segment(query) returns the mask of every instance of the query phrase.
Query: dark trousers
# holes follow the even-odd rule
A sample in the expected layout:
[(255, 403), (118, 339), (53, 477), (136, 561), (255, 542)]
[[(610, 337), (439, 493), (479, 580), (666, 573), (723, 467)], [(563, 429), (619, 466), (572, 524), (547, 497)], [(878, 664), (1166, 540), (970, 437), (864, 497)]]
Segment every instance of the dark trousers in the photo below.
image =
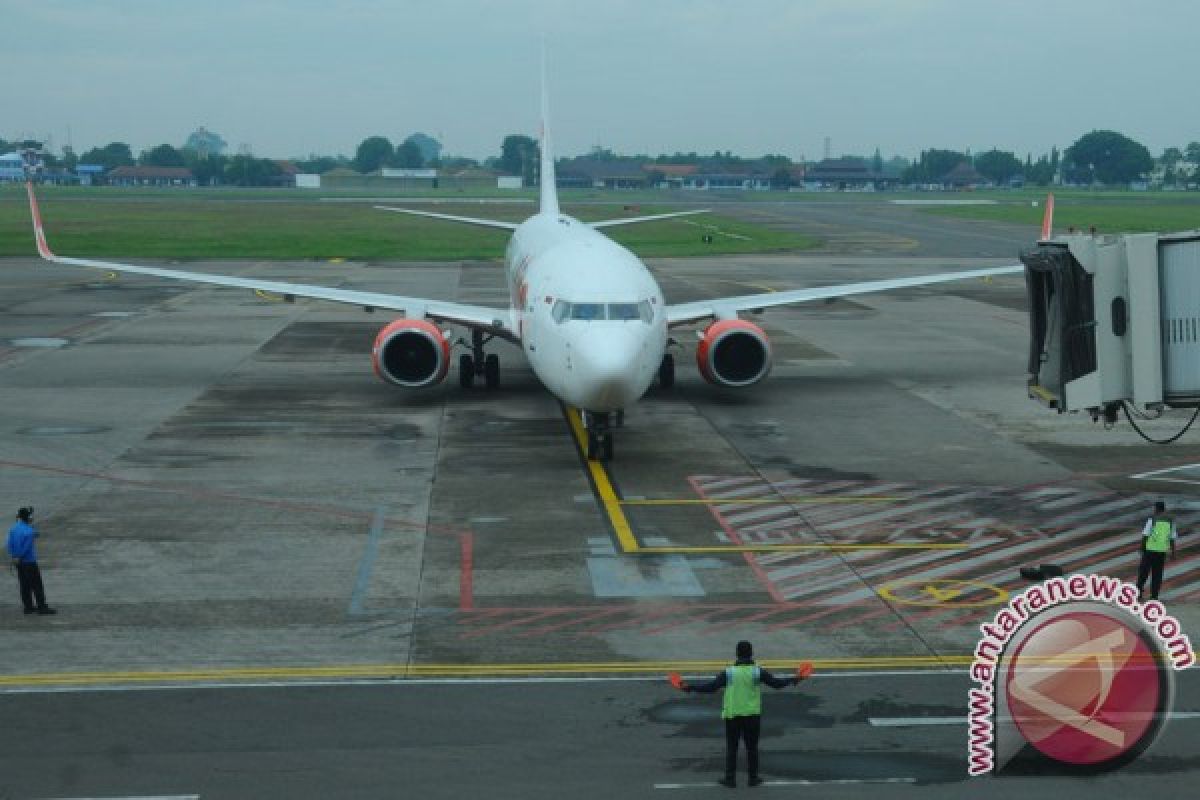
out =
[(36, 608), (41, 609), (47, 607), (42, 579), (38, 563), (20, 563), (16, 567), (19, 583), (21, 599), (25, 610), (34, 610), (36, 601)]
[(1143, 550), (1138, 572), (1137, 585), (1139, 592), (1143, 590), (1147, 577), (1151, 577), (1151, 594), (1154, 599), (1158, 599), (1163, 580), (1166, 553)]
[(758, 776), (759, 770), (758, 743), (759, 739), (761, 716), (755, 715), (734, 717), (725, 720), (726, 742), (726, 761), (725, 776), (731, 779), (735, 776), (739, 738), (744, 741), (747, 754), (747, 772), (750, 777)]

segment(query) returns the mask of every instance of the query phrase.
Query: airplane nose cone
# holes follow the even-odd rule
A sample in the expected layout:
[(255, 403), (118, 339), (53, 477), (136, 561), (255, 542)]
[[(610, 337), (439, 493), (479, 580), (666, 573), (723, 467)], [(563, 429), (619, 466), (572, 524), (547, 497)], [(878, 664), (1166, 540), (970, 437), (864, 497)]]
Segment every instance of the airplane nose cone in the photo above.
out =
[(598, 412), (611, 411), (626, 407), (636, 401), (646, 389), (639, 371), (642, 342), (635, 337), (623, 332), (613, 331), (577, 343), (572, 347), (574, 370), (580, 393), (574, 404), (587, 410)]

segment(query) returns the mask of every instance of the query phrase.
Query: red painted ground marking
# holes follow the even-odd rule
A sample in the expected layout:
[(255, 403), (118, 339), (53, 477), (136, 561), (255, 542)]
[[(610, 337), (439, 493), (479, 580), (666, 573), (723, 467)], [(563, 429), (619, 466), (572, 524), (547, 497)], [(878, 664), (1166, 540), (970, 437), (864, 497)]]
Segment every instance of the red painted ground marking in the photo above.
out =
[(460, 633), (460, 638), (466, 639), (479, 637), (500, 631), (508, 630), (514, 627), (559, 614), (562, 610), (556, 609), (546, 611), (535, 611), (523, 618), (515, 619), (500, 623), (494, 623), (480, 630)]
[(761, 619), (768, 618), (782, 612), (796, 608), (796, 606), (789, 604), (790, 605), (771, 608), (744, 618), (734, 618), (730, 620), (710, 624), (709, 630), (722, 630), (733, 627), (754, 623)]
[(715, 614), (726, 613), (720, 609), (702, 609), (691, 609), (679, 615), (680, 619), (665, 625), (660, 625), (640, 631), (645, 635), (653, 635), (687, 625), (704, 623)]
[(560, 622), (547, 626), (538, 627), (522, 632), (516, 635), (523, 637), (539, 636), (545, 634), (558, 631), (573, 626), (584, 624), (593, 619), (606, 617), (618, 613), (622, 613), (628, 610), (624, 608), (605, 608), (578, 616), (574, 616), (564, 622)]
[(768, 630), (774, 630), (788, 628), (839, 612), (845, 612), (857, 606), (873, 606), (878, 603), (883, 603), (877, 596), (873, 596), (860, 601), (827, 607), (823, 610), (806, 616), (766, 626)]
[(461, 555), (460, 562), (460, 610), (469, 610), (473, 608), (473, 534), (467, 532), (458, 534)]
[(498, 616), (502, 616), (506, 613), (511, 613), (512, 609), (492, 608), (472, 608), (464, 611), (461, 608), (456, 620), (458, 625), (479, 625), (490, 624), (491, 620)]
[[(742, 557), (752, 569), (760, 583), (776, 603), (783, 603), (787, 601), (766, 575), (762, 568), (753, 557), (753, 553), (743, 552)], [(715, 504), (709, 504), (707, 508), (711, 514), (734, 544), (741, 545), (742, 541), (739, 535), (716, 509)], [(692, 488), (701, 499), (711, 500), (700, 486), (698, 481), (690, 475), (687, 479)]]
[(864, 614), (852, 616), (842, 620), (830, 622), (826, 621), (822, 626), (822, 632), (836, 630), (851, 625), (860, 625), (879, 617), (891, 614), (896, 615), (902, 619), (904, 617), (896, 609), (890, 606), (886, 606)]
[(624, 627), (640, 627), (650, 620), (657, 619), (668, 614), (675, 614), (682, 613), (689, 607), (684, 604), (674, 604), (667, 607), (657, 609), (650, 613), (641, 616), (635, 607), (626, 608), (633, 615), (629, 619), (589, 629), (585, 633), (594, 634)]
[[(555, 633), (579, 637), (600, 635), (611, 630), (625, 630), (648, 636), (687, 625), (704, 626), (701, 635), (713, 634), (736, 626), (763, 625), (764, 621), (783, 614), (814, 611), (814, 604), (790, 603), (770, 606), (737, 604), (672, 605), (643, 611), (640, 606), (597, 607), (593, 605), (537, 608), (525, 607), (474, 609), (459, 611), (456, 623), (469, 630), (460, 634), (462, 638), (478, 638), (495, 632), (527, 639)], [(909, 612), (875, 605), (875, 599), (821, 609), (814, 612), (767, 625), (768, 630), (788, 629), (819, 619), (840, 613), (847, 615), (844, 619), (821, 622), (822, 630), (832, 630), (853, 625), (869, 625), (873, 630), (886, 631), (940, 616), (945, 617), (944, 625), (961, 618), (964, 623), (982, 619), (979, 609), (933, 609)], [(646, 627), (670, 614), (680, 618), (665, 625)], [(901, 615), (884, 625), (876, 622), (890, 612)], [(744, 612), (744, 616), (710, 622), (714, 617)], [(613, 617), (620, 618), (598, 625), (593, 623)]]

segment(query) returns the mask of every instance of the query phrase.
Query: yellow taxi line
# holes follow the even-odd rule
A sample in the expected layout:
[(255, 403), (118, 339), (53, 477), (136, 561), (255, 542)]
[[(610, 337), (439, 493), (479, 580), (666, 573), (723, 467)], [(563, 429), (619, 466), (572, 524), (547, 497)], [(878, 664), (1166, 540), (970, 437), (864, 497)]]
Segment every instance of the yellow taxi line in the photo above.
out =
[(618, 495), (603, 462), (587, 459), (587, 435), (578, 410), (566, 407), (565, 412), (576, 443), (597, 496), (613, 530), (622, 554), (704, 554), (721, 553), (776, 552), (880, 550), (939, 550), (962, 549), (968, 545), (960, 543), (830, 543), (688, 546), (648, 547), (641, 545), (622, 507), (626, 506), (678, 504), (711, 505), (714, 501), (703, 500), (689, 501), (624, 501)]
[(808, 496), (802, 497), (757, 498), (747, 499), (728, 498), (724, 499), (620, 499), (621, 506), (677, 506), (700, 505), (778, 505), (823, 504), (879, 503), (899, 501), (901, 497), (879, 496), (845, 497), (829, 497)]

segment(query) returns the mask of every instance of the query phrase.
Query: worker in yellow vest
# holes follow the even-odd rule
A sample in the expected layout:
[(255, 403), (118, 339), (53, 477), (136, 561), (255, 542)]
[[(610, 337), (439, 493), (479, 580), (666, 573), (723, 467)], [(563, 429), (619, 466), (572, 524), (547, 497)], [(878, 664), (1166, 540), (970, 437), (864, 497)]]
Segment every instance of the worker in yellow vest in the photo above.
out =
[(767, 670), (755, 664), (751, 642), (738, 641), (736, 648), (736, 663), (717, 674), (711, 681), (693, 685), (686, 683), (675, 672), (671, 676), (671, 683), (684, 692), (711, 693), (723, 688), (722, 717), (725, 723), (726, 741), (725, 775), (718, 783), (730, 788), (737, 786), (735, 776), (739, 740), (744, 740), (747, 754), (748, 785), (754, 787), (763, 784), (759, 772), (758, 744), (761, 718), (761, 684), (780, 689), (794, 685), (811, 675), (812, 665), (807, 662), (798, 668), (795, 676), (783, 678), (774, 676)]
[(1164, 567), (1168, 551), (1174, 559), (1176, 549), (1177, 531), (1173, 520), (1167, 515), (1164, 501), (1157, 501), (1155, 505), (1153, 515), (1146, 521), (1142, 533), (1141, 559), (1138, 570), (1137, 585), (1140, 595), (1144, 595), (1144, 586), (1148, 577), (1151, 577), (1151, 595), (1153, 599), (1158, 599), (1163, 580)]

